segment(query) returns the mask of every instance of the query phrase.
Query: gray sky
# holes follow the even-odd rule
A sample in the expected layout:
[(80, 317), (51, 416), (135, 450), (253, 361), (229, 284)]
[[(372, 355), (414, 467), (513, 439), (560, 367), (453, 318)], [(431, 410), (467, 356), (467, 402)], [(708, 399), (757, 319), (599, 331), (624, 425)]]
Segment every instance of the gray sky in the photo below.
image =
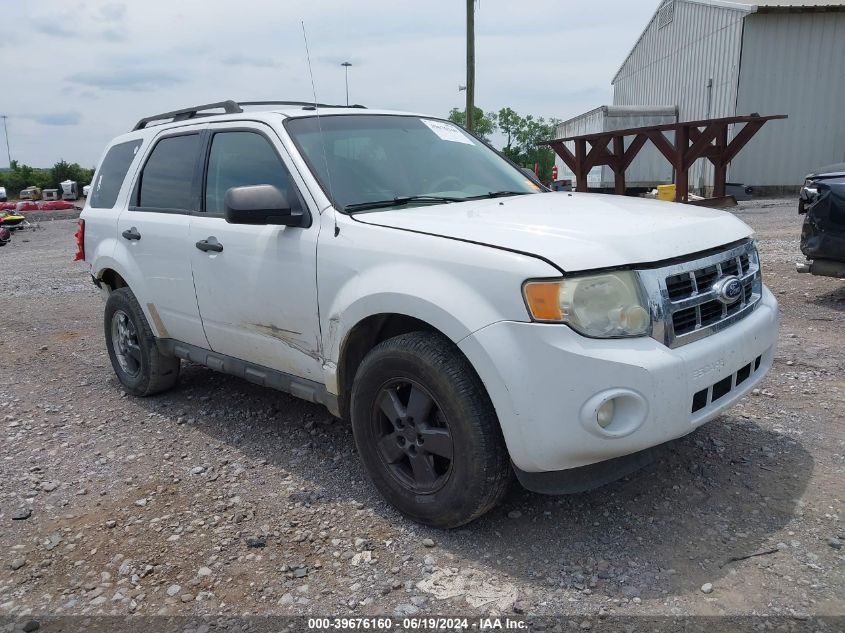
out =
[[(134, 0), (128, 1), (0, 0), (0, 21), (5, 25), (0, 43), (3, 83), (0, 93), (0, 114), (7, 114), (12, 157), (27, 164), (46, 168), (61, 159), (93, 167), (107, 142), (146, 115), (211, 101), (276, 99), (307, 100), (312, 98), (300, 21), (305, 20), (318, 100), (341, 103), (345, 101), (342, 61), (349, 60), (350, 101), (374, 107), (408, 110), (443, 116), (453, 107), (463, 107), (465, 96), (456, 89), (465, 82), (465, 9), (463, 0)], [(529, 2), (481, 0), (476, 19), (477, 105), (488, 111), (508, 106), (524, 115), (567, 118), (612, 101), (611, 79), (655, 9), (657, 0), (536, 0)], [(7, 165), (5, 146), (0, 143), (0, 165)]]

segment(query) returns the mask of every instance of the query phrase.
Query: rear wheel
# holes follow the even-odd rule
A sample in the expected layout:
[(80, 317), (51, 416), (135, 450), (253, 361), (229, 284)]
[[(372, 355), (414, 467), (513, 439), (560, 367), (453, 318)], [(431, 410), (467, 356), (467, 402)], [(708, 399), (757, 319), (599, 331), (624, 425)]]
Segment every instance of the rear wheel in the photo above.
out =
[(469, 364), (452, 343), (440, 335), (426, 332), (414, 332), (383, 341), (367, 355), (357, 373), (353, 387), (351, 410), (355, 441), (368, 474), (381, 493), (397, 508), (415, 520), (434, 527), (451, 528), (470, 522), (496, 505), (506, 491), (511, 477), (510, 464), (495, 412), (482, 384)]
[(158, 349), (150, 327), (136, 298), (129, 288), (120, 288), (111, 293), (106, 303), (104, 318), (104, 330), (107, 347), (111, 362), (116, 375), (127, 391), (135, 395), (142, 396), (152, 395), (171, 388), (177, 381), (180, 368), (180, 359), (163, 355)]

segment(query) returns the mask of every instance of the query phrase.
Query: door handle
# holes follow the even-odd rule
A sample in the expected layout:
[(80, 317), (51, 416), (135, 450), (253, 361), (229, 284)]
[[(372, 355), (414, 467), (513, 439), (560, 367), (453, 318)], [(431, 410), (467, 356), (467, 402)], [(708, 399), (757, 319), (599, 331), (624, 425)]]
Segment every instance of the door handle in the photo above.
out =
[(141, 235), (138, 231), (134, 226), (129, 229), (122, 232), (122, 236), (126, 239), (131, 241), (136, 240), (141, 240)]
[(196, 248), (202, 251), (206, 252), (210, 251), (217, 252), (223, 252), (223, 245), (218, 242), (215, 237), (211, 236), (209, 238), (196, 242)]

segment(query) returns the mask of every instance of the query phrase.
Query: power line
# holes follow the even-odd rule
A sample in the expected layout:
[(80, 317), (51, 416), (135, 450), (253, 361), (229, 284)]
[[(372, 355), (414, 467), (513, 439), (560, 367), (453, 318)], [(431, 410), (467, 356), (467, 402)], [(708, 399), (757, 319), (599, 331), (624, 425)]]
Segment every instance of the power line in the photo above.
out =
[(2, 115), (4, 131), (7, 149), (7, 153), (10, 169), (12, 166), (10, 149), (8, 133), (6, 119), (8, 118), (7, 115)]

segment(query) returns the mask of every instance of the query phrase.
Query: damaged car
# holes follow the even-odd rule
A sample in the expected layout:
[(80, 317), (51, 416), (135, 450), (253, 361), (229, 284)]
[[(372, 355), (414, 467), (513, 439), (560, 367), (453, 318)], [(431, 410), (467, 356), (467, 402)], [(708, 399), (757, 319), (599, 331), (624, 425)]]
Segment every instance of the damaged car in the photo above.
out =
[(808, 261), (796, 263), (797, 272), (845, 279), (845, 162), (825, 167), (812, 174), (808, 175), (802, 188), (799, 201), (799, 213), (805, 216), (802, 229), (800, 247)]

